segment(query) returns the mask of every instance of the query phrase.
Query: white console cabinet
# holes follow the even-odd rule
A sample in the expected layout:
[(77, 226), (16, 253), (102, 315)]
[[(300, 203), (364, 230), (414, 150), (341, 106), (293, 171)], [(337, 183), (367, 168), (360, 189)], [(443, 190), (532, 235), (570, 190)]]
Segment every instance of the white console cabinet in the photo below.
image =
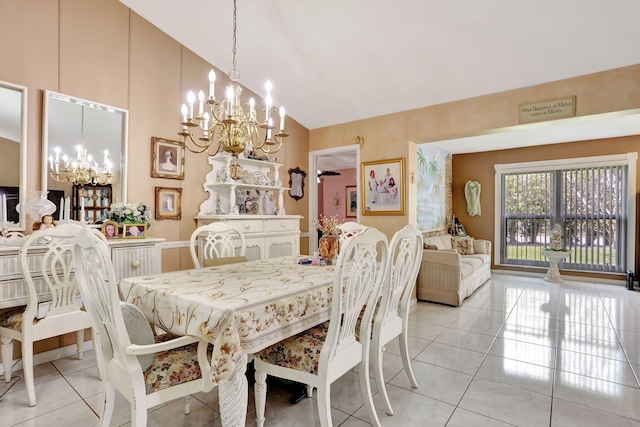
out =
[[(160, 243), (165, 239), (157, 238), (147, 238), (143, 239), (109, 239), (109, 246), (117, 280), (127, 277), (161, 273), (161, 260)], [(22, 276), (19, 259), (19, 246), (0, 246), (0, 309), (25, 305), (27, 301), (25, 285)], [(34, 282), (38, 290), (39, 300), (44, 301), (50, 300), (47, 287), (42, 277), (34, 276)], [(35, 268), (41, 260), (46, 250), (43, 246), (41, 250), (36, 247), (28, 253), (29, 264)]]
[(254, 260), (299, 254), (300, 230), (299, 221), (301, 216), (293, 215), (200, 215), (196, 217), (198, 227), (213, 222), (221, 222), (236, 226), (243, 232), (246, 242), (246, 256), (248, 260)]

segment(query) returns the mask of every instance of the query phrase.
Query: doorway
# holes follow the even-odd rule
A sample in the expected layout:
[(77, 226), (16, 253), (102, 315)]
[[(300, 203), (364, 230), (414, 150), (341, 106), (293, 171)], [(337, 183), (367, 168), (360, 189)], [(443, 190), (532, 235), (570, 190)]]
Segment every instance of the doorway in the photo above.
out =
[[(320, 202), (321, 196), (319, 190), (319, 180), (325, 176), (330, 175), (332, 171), (355, 168), (356, 176), (356, 186), (359, 195), (360, 179), (360, 153), (358, 145), (353, 145), (321, 150), (311, 151), (309, 154), (309, 215), (308, 217), (310, 221), (318, 218), (320, 207)], [(315, 230), (310, 224), (309, 233), (309, 255), (318, 249), (318, 238)], [(358, 209), (357, 215), (354, 221), (359, 222), (360, 218), (360, 210)], [(322, 176), (317, 176), (323, 172)], [(346, 199), (342, 201), (346, 204)]]

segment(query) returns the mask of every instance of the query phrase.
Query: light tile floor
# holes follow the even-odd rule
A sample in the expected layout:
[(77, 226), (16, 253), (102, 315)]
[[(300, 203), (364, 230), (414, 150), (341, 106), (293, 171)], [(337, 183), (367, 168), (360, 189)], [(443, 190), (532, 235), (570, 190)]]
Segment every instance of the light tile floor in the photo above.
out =
[[(548, 283), (539, 278), (494, 274), (493, 278), (478, 290), (460, 308), (421, 302), (413, 307), (410, 319), (410, 352), (420, 388), (412, 389), (402, 367), (397, 344), (392, 342), (385, 354), (385, 377), (395, 416), (386, 415), (378, 395), (374, 397), (382, 424), (388, 426), (596, 426), (640, 426), (640, 292), (627, 290), (621, 285), (602, 284), (567, 281), (561, 285)], [(0, 426), (97, 426), (102, 407), (103, 387), (98, 379), (93, 355), (89, 352), (82, 361), (69, 358), (37, 366), (35, 372), (38, 404), (30, 409), (21, 378), (0, 389)], [(220, 426), (217, 395), (215, 391), (193, 396), (190, 415), (185, 416), (181, 399), (150, 411), (149, 426)], [(282, 386), (269, 385), (266, 426), (319, 426), (315, 399), (304, 399), (296, 405), (289, 404), (291, 393)], [(333, 425), (354, 427), (370, 425), (360, 395), (356, 372), (350, 372), (332, 386)], [(111, 426), (129, 425), (129, 404), (120, 398)], [(255, 426), (253, 396), (250, 392), (247, 425)], [(15, 378), (20, 378), (23, 372), (15, 372)]]

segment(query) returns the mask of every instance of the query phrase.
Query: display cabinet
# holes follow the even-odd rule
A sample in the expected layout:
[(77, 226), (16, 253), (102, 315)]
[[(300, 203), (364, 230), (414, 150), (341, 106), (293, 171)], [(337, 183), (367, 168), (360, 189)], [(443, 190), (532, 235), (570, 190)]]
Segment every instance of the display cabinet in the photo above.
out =
[(108, 217), (108, 213), (112, 200), (112, 188), (110, 184), (104, 185), (77, 185), (73, 184), (73, 199), (72, 203), (74, 220), (80, 220), (80, 214), (82, 207), (84, 201), (85, 220), (87, 224), (94, 224), (100, 221), (105, 221)]
[(282, 187), (279, 170), (282, 165), (274, 162), (247, 158), (234, 158), (226, 153), (208, 157), (212, 170), (205, 176), (204, 190), (209, 193), (208, 199), (203, 202), (200, 207), (199, 215), (286, 215), (283, 195), (289, 188)]
[(196, 217), (197, 225), (201, 226), (213, 222), (222, 222), (240, 227), (246, 239), (246, 257), (250, 260), (254, 260), (299, 254), (300, 227), (299, 223), (301, 215), (286, 215), (283, 193), (290, 189), (282, 186), (279, 171), (282, 165), (272, 161), (249, 158), (236, 158), (224, 153), (209, 157), (209, 163), (212, 168), (205, 178), (204, 189), (210, 196), (201, 204), (199, 213)]

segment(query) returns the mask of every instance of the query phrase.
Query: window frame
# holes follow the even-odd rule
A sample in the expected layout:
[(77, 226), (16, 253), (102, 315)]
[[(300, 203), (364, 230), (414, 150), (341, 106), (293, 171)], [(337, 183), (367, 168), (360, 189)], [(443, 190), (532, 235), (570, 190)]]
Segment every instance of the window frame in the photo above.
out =
[(636, 168), (638, 152), (631, 153), (589, 157), (503, 164), (494, 164), (495, 183), (494, 230), (494, 266), (514, 266), (502, 262), (502, 205), (503, 201), (502, 176), (509, 173), (519, 173), (549, 171), (564, 169), (586, 168), (608, 166), (627, 166), (627, 177), (626, 200), (627, 212), (626, 243), (626, 269), (635, 269), (636, 246), (635, 248), (636, 234)]

